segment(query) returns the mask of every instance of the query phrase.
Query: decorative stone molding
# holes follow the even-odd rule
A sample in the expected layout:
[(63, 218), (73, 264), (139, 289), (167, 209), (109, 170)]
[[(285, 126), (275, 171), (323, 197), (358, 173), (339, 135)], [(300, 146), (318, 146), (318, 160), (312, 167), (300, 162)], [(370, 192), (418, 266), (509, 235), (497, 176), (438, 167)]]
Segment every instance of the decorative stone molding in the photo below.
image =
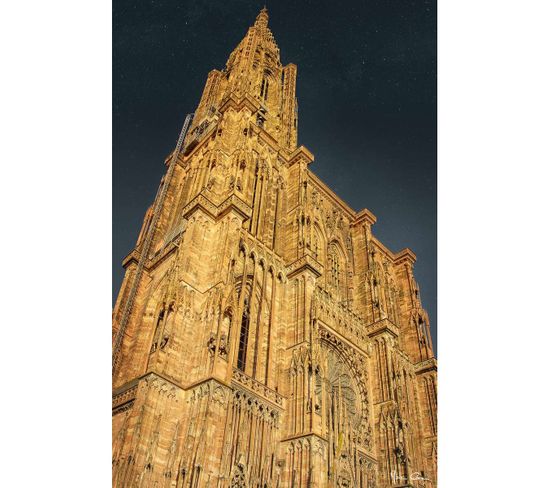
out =
[(127, 383), (114, 391), (112, 397), (112, 411), (113, 415), (121, 412), (127, 410), (132, 407), (135, 400), (138, 388), (139, 380), (139, 378)]
[(397, 338), (399, 334), (399, 330), (397, 326), (387, 318), (384, 318), (366, 327), (366, 334), (370, 337), (374, 337), (385, 332), (389, 333), (393, 337)]
[(329, 292), (318, 286), (315, 291), (312, 307), (312, 316), (326, 324), (344, 337), (348, 339), (359, 347), (368, 352), (368, 346), (369, 338), (366, 331), (365, 322), (361, 317), (347, 306), (342, 303), (335, 300)]
[(243, 251), (248, 256), (254, 255), (257, 262), (264, 262), (267, 269), (273, 268), (274, 273), (278, 278), (280, 274), (282, 280), (286, 279), (287, 275), (287, 269), (285, 266), (284, 260), (276, 253), (253, 236), (245, 232), (242, 232), (240, 237), (239, 246), (239, 250)]
[[(154, 255), (146, 262), (145, 269), (149, 271), (158, 266), (170, 256), (178, 247), (177, 242), (178, 239), (173, 239), (165, 245)], [(180, 234), (178, 238), (182, 235)]]
[(288, 165), (289, 167), (297, 163), (304, 163), (308, 165), (314, 161), (314, 156), (306, 147), (302, 145), (295, 149), (291, 154), (289, 158)]
[(251, 207), (235, 194), (231, 194), (227, 199), (220, 204), (217, 210), (216, 218), (220, 218), (227, 214), (229, 211), (233, 210), (240, 214), (245, 220), (251, 217), (252, 211)]
[(417, 376), (418, 375), (428, 372), (433, 371), (437, 371), (437, 360), (434, 358), (430, 358), (430, 359), (420, 362), (414, 365)]
[(198, 401), (207, 396), (211, 398), (213, 402), (218, 403), (223, 406), (227, 405), (232, 390), (226, 385), (214, 379), (210, 379), (193, 386), (187, 391), (188, 395), (188, 402), (193, 403)]
[(234, 368), (232, 381), (239, 385), (256, 394), (273, 403), (278, 407), (282, 407), (283, 403), (283, 397), (277, 392), (269, 388), (265, 385), (255, 380), (236, 368)]
[(404, 248), (404, 249), (400, 251), (395, 255), (394, 259), (394, 263), (395, 265), (399, 265), (405, 263), (409, 263), (411, 266), (416, 262), (416, 258), (417, 259), (415, 254), (412, 250), (408, 248)]
[(359, 225), (365, 222), (369, 224), (369, 225), (373, 225), (376, 223), (377, 219), (375, 215), (372, 212), (365, 208), (357, 213), (353, 222), (353, 225)]
[(281, 440), (281, 444), (286, 451), (291, 452), (295, 451), (297, 449), (302, 450), (306, 448), (315, 455), (319, 455), (324, 461), (326, 459), (328, 448), (328, 441), (316, 434), (312, 433), (299, 434), (301, 435), (294, 436)]
[(255, 394), (235, 383), (233, 383), (233, 390), (230, 395), (231, 400), (233, 404), (238, 404), (241, 408), (251, 413), (256, 417), (264, 420), (271, 425), (277, 427), (281, 418), (281, 409), (270, 402), (266, 402), (265, 399), (261, 398)]
[(316, 278), (322, 275), (324, 269), (322, 265), (310, 255), (306, 254), (288, 266), (286, 270), (287, 278), (290, 279), (305, 271), (310, 271), (314, 274)]
[(196, 210), (201, 209), (202, 211), (213, 219), (216, 219), (218, 213), (218, 209), (216, 205), (209, 200), (203, 193), (199, 193), (194, 199), (185, 206), (182, 212), (183, 218), (189, 219), (190, 217)]
[(140, 255), (140, 253), (135, 247), (124, 259), (122, 263), (123, 268), (127, 268), (133, 263), (137, 265), (139, 261)]

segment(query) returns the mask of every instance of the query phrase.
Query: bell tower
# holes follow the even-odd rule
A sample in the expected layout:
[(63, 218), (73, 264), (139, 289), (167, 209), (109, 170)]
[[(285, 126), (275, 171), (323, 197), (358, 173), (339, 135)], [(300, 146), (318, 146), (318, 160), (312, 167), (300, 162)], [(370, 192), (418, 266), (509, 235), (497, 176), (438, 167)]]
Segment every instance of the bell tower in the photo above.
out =
[(224, 70), (213, 70), (209, 73), (205, 88), (195, 115), (195, 122), (190, 134), (201, 132), (198, 128), (206, 119), (222, 107), (222, 102), (229, 97), (237, 99), (245, 98), (254, 106), (249, 120), (262, 128), (279, 144), (288, 151), (296, 149), (297, 135), (296, 65), (292, 64), (283, 67), (280, 60), (280, 51), (268, 26), (268, 13), (264, 7), (243, 39), (230, 55)]

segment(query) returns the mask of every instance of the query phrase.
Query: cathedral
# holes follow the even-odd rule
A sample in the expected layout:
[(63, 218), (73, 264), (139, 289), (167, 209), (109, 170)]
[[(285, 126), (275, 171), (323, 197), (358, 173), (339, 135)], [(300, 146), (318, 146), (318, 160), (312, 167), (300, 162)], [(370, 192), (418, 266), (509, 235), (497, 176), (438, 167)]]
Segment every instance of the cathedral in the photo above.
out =
[(376, 218), (368, 209), (354, 211), (310, 170), (315, 156), (298, 142), (297, 69), (295, 64), (281, 65), (279, 49), (268, 26), (268, 13), (264, 8), (221, 70), (213, 69), (208, 75), (198, 108), (187, 116), (175, 148), (165, 161), (166, 170), (154, 201), (147, 211), (135, 246), (123, 261), (125, 275), (113, 312), (112, 487), (172, 488), (221, 487), (273, 488), (342, 487), (437, 487), (437, 364), (433, 353), (428, 314), (423, 308), (413, 272), (416, 255), (408, 248), (393, 253), (372, 234)]

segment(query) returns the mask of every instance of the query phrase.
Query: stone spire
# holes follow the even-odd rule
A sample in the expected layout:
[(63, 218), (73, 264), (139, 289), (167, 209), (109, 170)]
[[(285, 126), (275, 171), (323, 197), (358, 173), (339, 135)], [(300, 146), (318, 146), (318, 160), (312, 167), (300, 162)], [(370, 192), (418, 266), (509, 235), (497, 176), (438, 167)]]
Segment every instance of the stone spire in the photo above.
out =
[(264, 29), (267, 28), (269, 18), (267, 8), (264, 6), (261, 10), (257, 17), (255, 21), (254, 26), (260, 29)]
[(293, 150), (297, 144), (296, 66), (292, 64), (285, 66), (281, 64), (279, 48), (268, 25), (269, 16), (265, 6), (257, 16), (254, 22), (248, 29), (245, 35), (230, 55), (223, 70), (214, 70), (210, 73), (190, 131), (192, 135), (195, 130), (214, 109), (219, 110), (222, 103), (229, 96), (239, 99), (246, 96), (258, 104), (259, 113), (254, 113), (254, 123), (266, 131), (286, 148)]

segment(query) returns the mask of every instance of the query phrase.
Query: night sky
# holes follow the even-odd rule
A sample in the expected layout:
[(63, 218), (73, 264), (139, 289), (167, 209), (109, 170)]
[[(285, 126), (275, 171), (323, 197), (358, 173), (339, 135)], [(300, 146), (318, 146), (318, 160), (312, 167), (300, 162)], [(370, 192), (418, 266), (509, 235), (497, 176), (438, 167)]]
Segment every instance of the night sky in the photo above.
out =
[[(409, 246), (416, 254), (415, 276), (420, 286), (422, 302), (429, 314), (435, 349), (437, 344), (436, 259), (436, 2), (431, 0), (301, 1), (268, 1), (269, 25), (279, 46), (283, 65), (293, 61), (298, 67), (297, 93), (299, 106), (298, 141), (313, 152), (316, 161), (309, 167), (356, 211), (366, 207), (379, 219), (372, 231), (393, 252)], [(230, 53), (243, 37), (263, 5), (263, 1), (219, 0), (113, 0), (113, 304), (123, 277), (122, 259), (134, 246), (146, 208), (152, 203), (164, 170), (163, 161), (175, 145), (185, 114), (195, 111), (209, 70), (223, 68)]]

